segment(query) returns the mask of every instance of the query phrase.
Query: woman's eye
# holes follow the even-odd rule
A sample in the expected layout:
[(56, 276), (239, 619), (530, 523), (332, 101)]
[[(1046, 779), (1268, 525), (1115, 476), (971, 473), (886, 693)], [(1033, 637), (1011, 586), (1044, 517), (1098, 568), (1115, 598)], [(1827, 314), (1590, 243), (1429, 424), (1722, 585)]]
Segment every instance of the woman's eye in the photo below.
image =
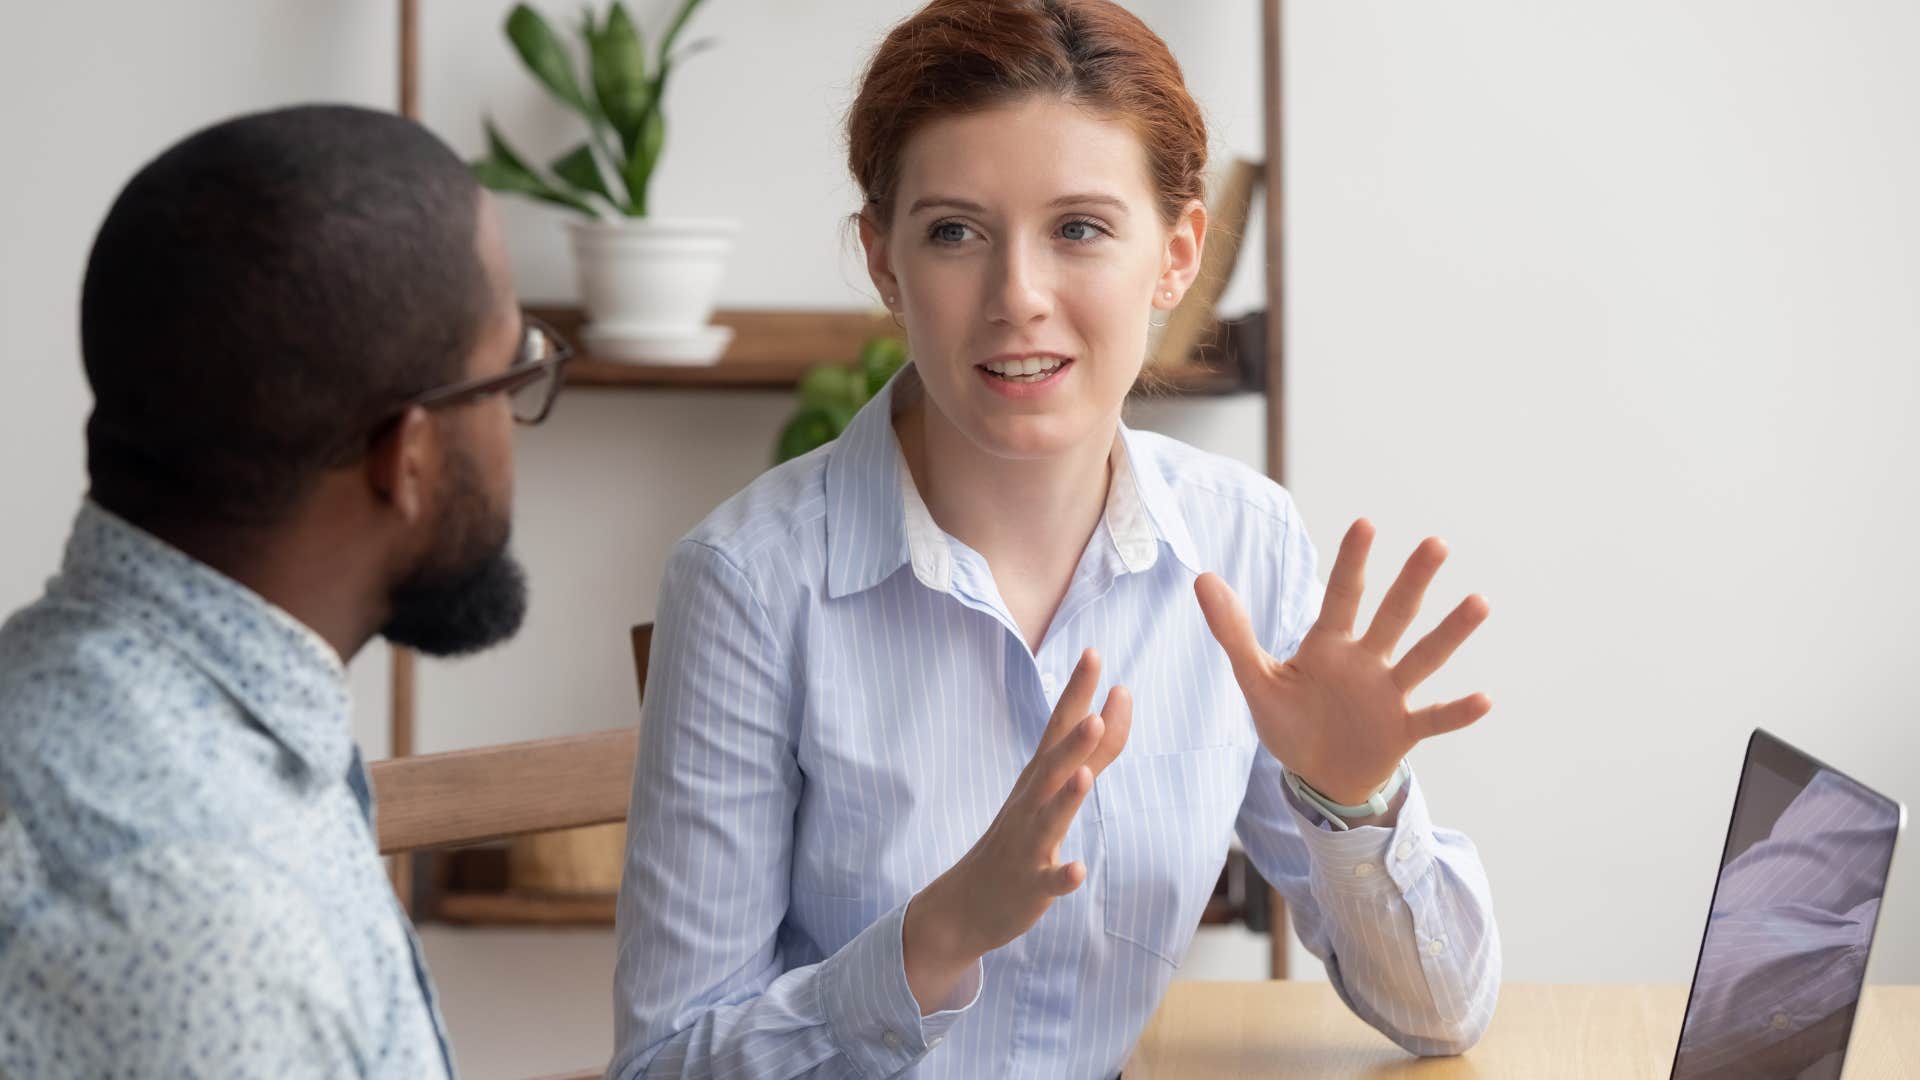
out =
[(935, 225), (932, 230), (932, 238), (938, 242), (945, 244), (958, 244), (965, 240), (969, 230), (966, 225), (956, 222), (942, 222)]
[(1061, 227), (1061, 236), (1070, 241), (1084, 243), (1093, 241), (1104, 235), (1104, 231), (1095, 222), (1080, 220), (1065, 222)]

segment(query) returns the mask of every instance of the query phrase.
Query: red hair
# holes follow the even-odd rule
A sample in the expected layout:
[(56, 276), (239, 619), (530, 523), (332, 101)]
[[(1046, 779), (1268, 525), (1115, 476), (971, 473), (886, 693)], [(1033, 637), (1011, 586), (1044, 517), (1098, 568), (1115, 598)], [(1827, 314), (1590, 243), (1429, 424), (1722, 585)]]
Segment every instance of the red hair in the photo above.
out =
[(1121, 118), (1133, 127), (1146, 152), (1162, 218), (1171, 225), (1190, 201), (1201, 198), (1207, 156), (1205, 122), (1167, 45), (1138, 18), (1111, 0), (935, 0), (890, 31), (868, 66), (847, 120), (849, 168), (883, 228), (890, 222), (902, 151), (914, 132), (938, 117), (1010, 104), (1037, 95), (1053, 95)]

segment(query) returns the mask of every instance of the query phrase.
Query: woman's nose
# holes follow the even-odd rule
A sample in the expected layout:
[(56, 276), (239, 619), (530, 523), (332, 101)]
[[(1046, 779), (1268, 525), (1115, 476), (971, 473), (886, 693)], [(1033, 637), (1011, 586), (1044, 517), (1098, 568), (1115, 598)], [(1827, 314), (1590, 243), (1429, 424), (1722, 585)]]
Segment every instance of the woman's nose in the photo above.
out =
[(1044, 270), (1036, 264), (1036, 256), (1024, 245), (1016, 244), (1006, 247), (996, 269), (997, 279), (992, 290), (988, 313), (989, 321), (1010, 326), (1022, 326), (1044, 318), (1052, 312), (1051, 294), (1046, 284)]

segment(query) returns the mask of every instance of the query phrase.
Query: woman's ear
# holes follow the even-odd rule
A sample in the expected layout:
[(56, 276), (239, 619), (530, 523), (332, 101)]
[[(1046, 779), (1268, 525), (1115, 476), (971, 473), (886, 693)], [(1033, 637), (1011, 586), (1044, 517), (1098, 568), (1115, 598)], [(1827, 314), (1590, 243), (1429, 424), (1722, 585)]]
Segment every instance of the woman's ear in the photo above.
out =
[(893, 271), (888, 247), (889, 233), (879, 221), (874, 205), (870, 203), (857, 215), (860, 240), (864, 250), (868, 272), (886, 307), (897, 314), (900, 309), (900, 291), (897, 278)]
[(1204, 203), (1195, 198), (1189, 202), (1168, 232), (1162, 263), (1162, 271), (1156, 285), (1152, 305), (1163, 310), (1171, 310), (1179, 304), (1199, 273), (1205, 244), (1208, 216)]

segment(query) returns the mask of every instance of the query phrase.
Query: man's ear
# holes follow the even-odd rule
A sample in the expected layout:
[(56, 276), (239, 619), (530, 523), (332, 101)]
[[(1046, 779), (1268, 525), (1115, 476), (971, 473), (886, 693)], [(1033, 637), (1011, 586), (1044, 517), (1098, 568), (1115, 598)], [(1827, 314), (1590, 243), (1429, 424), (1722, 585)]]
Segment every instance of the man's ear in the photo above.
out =
[(893, 272), (887, 247), (889, 235), (878, 220), (873, 206), (869, 203), (857, 216), (857, 224), (870, 278), (886, 306), (897, 314), (899, 310), (900, 291), (897, 278)]
[[(1154, 306), (1168, 311), (1179, 305), (1200, 271), (1209, 218), (1204, 203), (1192, 199), (1184, 209), (1169, 232), (1163, 259), (1163, 269), (1158, 281), (1153, 301)], [(1169, 291), (1173, 294), (1170, 299), (1165, 295)]]
[(431, 417), (425, 408), (414, 406), (409, 408), (370, 446), (365, 465), (366, 476), (370, 489), (410, 525), (421, 521), (426, 515), (430, 498), (429, 480), (438, 474), (439, 440)]

